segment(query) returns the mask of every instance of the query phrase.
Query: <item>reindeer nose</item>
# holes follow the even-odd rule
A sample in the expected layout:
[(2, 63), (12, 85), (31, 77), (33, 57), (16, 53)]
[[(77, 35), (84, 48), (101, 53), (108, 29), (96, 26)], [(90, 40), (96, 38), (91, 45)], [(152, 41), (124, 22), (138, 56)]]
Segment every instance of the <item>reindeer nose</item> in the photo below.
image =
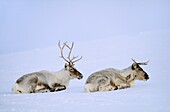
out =
[(79, 80), (83, 78), (83, 77), (82, 73), (78, 72), (77, 75), (79, 77), (77, 77)]
[(149, 78), (148, 74), (145, 74), (145, 79), (148, 80)]
[(78, 78), (79, 80), (83, 78), (83, 76), (80, 72)]
[(79, 80), (83, 78), (83, 75), (80, 75), (78, 78)]

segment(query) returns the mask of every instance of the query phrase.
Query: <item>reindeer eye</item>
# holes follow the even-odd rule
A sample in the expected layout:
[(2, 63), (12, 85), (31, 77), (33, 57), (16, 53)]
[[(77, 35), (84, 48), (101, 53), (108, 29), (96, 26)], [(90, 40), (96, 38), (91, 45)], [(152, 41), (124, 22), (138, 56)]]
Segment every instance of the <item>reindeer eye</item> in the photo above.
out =
[(71, 67), (70, 71), (74, 71), (73, 67), (72, 69)]

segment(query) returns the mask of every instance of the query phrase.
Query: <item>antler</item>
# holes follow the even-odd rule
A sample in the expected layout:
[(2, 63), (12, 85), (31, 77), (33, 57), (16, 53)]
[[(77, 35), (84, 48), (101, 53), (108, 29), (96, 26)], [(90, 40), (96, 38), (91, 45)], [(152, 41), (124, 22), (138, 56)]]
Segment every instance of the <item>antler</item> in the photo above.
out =
[(63, 54), (63, 50), (66, 45), (67, 42), (66, 41), (62, 47), (61, 48), (60, 42), (60, 40), (58, 44), (58, 45), (60, 49), (61, 53), (61, 58), (62, 58), (67, 62), (69, 63), (69, 61), (65, 58)]
[[(78, 58), (79, 56), (73, 56), (73, 58), (72, 59), (70, 58), (71, 57), (72, 50), (74, 45), (74, 42), (72, 43), (71, 47), (69, 45), (67, 45), (67, 42), (63, 43), (64, 44), (62, 48), (60, 44), (60, 40), (58, 44), (61, 51), (61, 58), (63, 58), (68, 64), (70, 64), (70, 65), (74, 65), (75, 62), (79, 61), (80, 59), (82, 59), (82, 56), (80, 58)], [(63, 50), (65, 46), (70, 50), (67, 59), (64, 57), (64, 55), (63, 55)], [(78, 59), (76, 59), (77, 57)], [(68, 60), (67, 60), (68, 59)], [(76, 59), (76, 60), (75, 60)]]
[[(82, 59), (82, 56), (80, 58), (78, 58), (79, 56), (74, 57), (73, 55), (72, 62), (73, 64), (81, 59)], [(78, 58), (77, 60), (74, 60), (75, 59)], [(74, 61), (73, 60), (74, 60)]]
[(146, 62), (137, 63), (140, 65), (147, 65), (149, 62), (149, 60)]
[(132, 60), (133, 62), (138, 64), (141, 65), (147, 65), (149, 62), (149, 60), (146, 62), (137, 63), (133, 58)]

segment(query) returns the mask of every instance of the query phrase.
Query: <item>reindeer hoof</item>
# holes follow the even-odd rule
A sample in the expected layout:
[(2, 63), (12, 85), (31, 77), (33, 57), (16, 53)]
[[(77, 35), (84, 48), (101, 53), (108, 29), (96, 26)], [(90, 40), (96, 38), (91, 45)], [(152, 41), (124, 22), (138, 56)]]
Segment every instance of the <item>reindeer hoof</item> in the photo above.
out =
[(118, 90), (118, 85), (117, 87), (116, 85), (114, 90)]
[(50, 92), (54, 92), (55, 90), (56, 89), (51, 89)]

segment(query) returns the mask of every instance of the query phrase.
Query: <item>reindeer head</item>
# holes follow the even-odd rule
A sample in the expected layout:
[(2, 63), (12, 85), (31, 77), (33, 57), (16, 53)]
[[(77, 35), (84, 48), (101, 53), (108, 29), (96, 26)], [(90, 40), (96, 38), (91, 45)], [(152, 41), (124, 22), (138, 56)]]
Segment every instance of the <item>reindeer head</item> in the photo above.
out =
[(132, 69), (133, 70), (134, 70), (136, 78), (136, 79), (141, 80), (148, 80), (149, 79), (149, 75), (138, 65), (147, 65), (149, 61), (140, 63), (138, 63), (134, 60), (132, 58), (133, 63), (134, 62), (131, 67)]
[[(68, 44), (67, 46), (67, 42), (63, 43), (63, 45), (61, 48), (60, 42), (60, 40), (58, 44), (58, 45), (60, 49), (61, 53), (61, 58), (65, 60), (66, 62), (65, 67), (64, 67), (66, 71), (69, 71), (71, 79), (72, 78), (82, 79), (83, 77), (83, 75), (74, 67), (75, 63), (76, 62), (80, 60), (81, 58), (82, 60), (82, 55), (79, 59), (77, 55), (76, 58), (74, 55), (71, 59), (71, 54), (74, 44), (73, 42), (71, 46), (71, 48)], [(69, 53), (67, 58), (64, 57), (63, 51), (66, 46), (69, 50)]]

